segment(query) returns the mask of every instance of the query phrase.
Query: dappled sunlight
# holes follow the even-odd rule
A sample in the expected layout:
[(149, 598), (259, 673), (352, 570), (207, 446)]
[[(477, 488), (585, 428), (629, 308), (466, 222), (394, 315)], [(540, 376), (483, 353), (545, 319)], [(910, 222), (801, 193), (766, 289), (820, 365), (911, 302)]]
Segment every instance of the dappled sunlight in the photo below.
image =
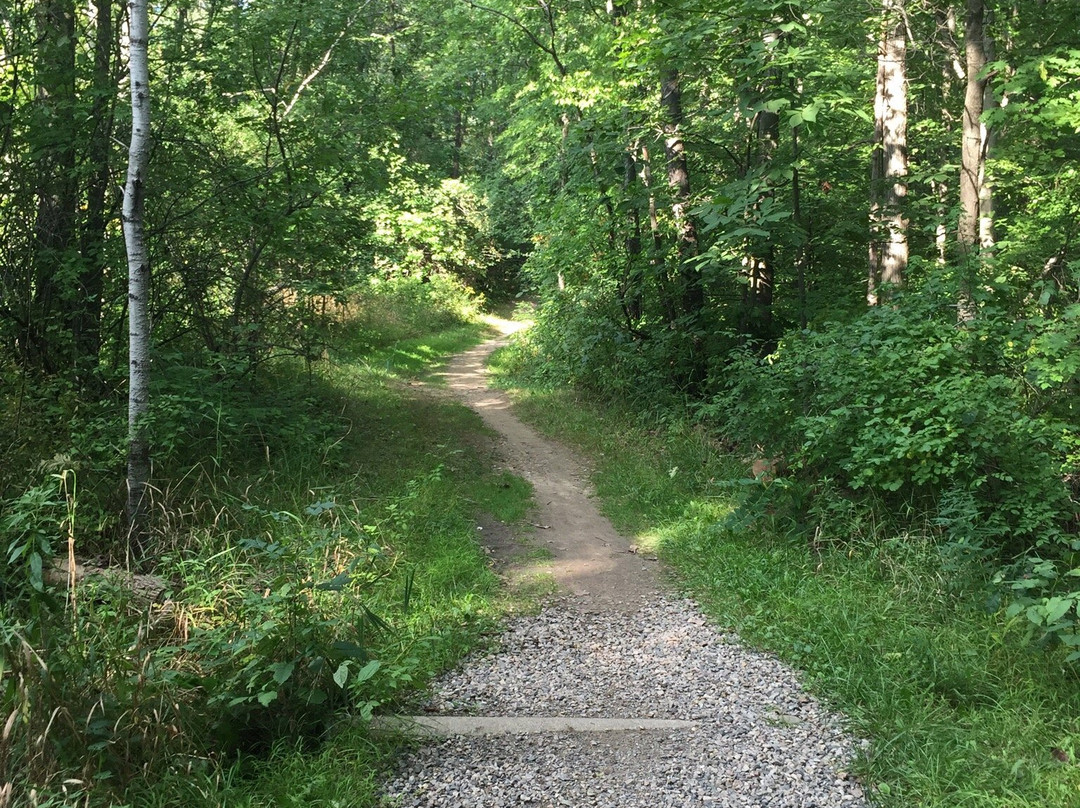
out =
[(690, 499), (685, 502), (683, 513), (679, 517), (637, 534), (635, 541), (639, 551), (657, 554), (689, 537), (697, 539), (706, 531), (725, 521), (735, 509), (735, 503), (724, 499)]
[(534, 321), (530, 320), (510, 320), (491, 314), (485, 314), (481, 318), (484, 323), (496, 329), (504, 336), (509, 336), (519, 331), (524, 330), (534, 325)]
[(502, 410), (507, 410), (510, 406), (510, 402), (504, 397), (491, 396), (483, 399), (479, 399), (472, 402), (475, 407), (487, 410), (493, 409)]

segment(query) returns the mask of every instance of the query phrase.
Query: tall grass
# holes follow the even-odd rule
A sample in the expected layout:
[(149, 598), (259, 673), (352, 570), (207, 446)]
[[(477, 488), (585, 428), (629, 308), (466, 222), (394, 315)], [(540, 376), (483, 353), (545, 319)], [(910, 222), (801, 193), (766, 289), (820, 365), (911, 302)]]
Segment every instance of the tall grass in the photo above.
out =
[(594, 404), (571, 391), (527, 387), (527, 375), (511, 375), (514, 358), (505, 354), (494, 359), (502, 384), (514, 388), (518, 413), (548, 433), (578, 445), (595, 463), (594, 481), (604, 509), (622, 530), (657, 548), (681, 586), (721, 625), (736, 630), (744, 641), (781, 657), (804, 671), (807, 685), (847, 715), (853, 732), (872, 741), (870, 754), (855, 764), (875, 801), (884, 806), (951, 808), (1035, 808), (1080, 806), (1080, 679), (1057, 650), (1034, 648), (1024, 642), (1024, 627), (1007, 618), (977, 561), (947, 554), (929, 535), (900, 531), (885, 514), (779, 482), (768, 486), (750, 481), (748, 463), (730, 455), (714, 436), (670, 414), (661, 416)]
[[(57, 483), (74, 475), (46, 473), (29, 496), (9, 498), (0, 517), (0, 550), (24, 545), (22, 568), (5, 568), (0, 622), (0, 805), (158, 806), (327, 804), (374, 805), (371, 783), (401, 741), (368, 739), (363, 717), (402, 701), (490, 633), (504, 606), (497, 581), (476, 541), (477, 516), (488, 512), (509, 523), (523, 518), (531, 490), (490, 470), (480, 449), (486, 439), (480, 418), (460, 405), (417, 391), (414, 381), (449, 355), (481, 340), (485, 332), (470, 296), (440, 279), (430, 284), (386, 285), (367, 290), (340, 313), (333, 352), (320, 364), (287, 358), (265, 367), (250, 386), (220, 386), (196, 369), (177, 373), (155, 417), (159, 444), (152, 576), (88, 575), (70, 592), (64, 578), (45, 574), (66, 551), (58, 537), (69, 536), (81, 562), (103, 544), (93, 499), (77, 503)], [(94, 476), (116, 473), (82, 463), (77, 478), (95, 488)]]

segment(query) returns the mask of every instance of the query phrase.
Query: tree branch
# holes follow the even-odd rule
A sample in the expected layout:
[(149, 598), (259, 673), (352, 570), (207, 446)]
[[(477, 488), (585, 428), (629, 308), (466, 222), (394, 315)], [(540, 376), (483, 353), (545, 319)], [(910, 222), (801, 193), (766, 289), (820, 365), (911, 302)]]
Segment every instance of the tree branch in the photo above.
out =
[(287, 117), (298, 101), (305, 89), (317, 78), (330, 62), (334, 50), (345, 37), (362, 9), (369, 5), (370, 0), (358, 8), (354, 14), (347, 19), (342, 30), (324, 53), (318, 65), (303, 79), (282, 113), (282, 118)]
[[(546, 14), (552, 31), (552, 46), (545, 45), (523, 22), (497, 9), (481, 5), (471, 0), (459, 0), (475, 10), (493, 14), (509, 22), (520, 30), (537, 47), (552, 58), (561, 76), (564, 77), (568, 75), (568, 70), (560, 59), (554, 47), (554, 22), (550, 13)], [(541, 0), (542, 7), (548, 7)]]

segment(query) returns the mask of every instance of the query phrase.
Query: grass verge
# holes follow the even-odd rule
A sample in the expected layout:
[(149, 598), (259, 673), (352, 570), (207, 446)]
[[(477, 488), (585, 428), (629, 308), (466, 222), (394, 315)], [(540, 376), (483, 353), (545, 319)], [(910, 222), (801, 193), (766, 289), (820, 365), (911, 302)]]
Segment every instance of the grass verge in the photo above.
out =
[[(384, 664), (360, 698), (377, 710), (408, 702), (427, 682), (493, 633), (501, 616), (522, 604), (508, 601), (477, 542), (476, 516), (483, 513), (509, 524), (521, 521), (531, 504), (531, 488), (521, 480), (490, 469), (476, 447), (484, 442), (484, 428), (478, 416), (460, 405), (410, 390), (410, 384), (449, 356), (476, 343), (483, 335), (476, 326), (465, 326), (385, 346), (371, 353), (366, 361), (339, 366), (333, 374), (349, 419), (360, 430), (336, 462), (338, 469), (353, 470), (344, 480), (322, 480), (320, 496), (345, 489), (362, 500), (361, 511), (374, 515), (396, 556), (395, 570), (374, 588), (367, 604), (391, 624), (392, 630), (371, 654)], [(285, 739), (272, 750), (269, 758), (241, 767), (247, 776), (231, 781), (216, 797), (223, 804), (245, 807), (377, 805), (379, 776), (410, 741), (399, 737), (368, 734), (365, 726), (344, 718), (315, 754)], [(406, 586), (410, 590), (408, 606), (402, 604)]]
[[(0, 805), (196, 807), (200, 806), (377, 805), (377, 776), (393, 759), (406, 739), (368, 736), (362, 717), (410, 701), (429, 679), (488, 638), (505, 612), (523, 604), (508, 600), (476, 539), (479, 519), (520, 522), (532, 502), (528, 484), (489, 467), (486, 428), (471, 410), (418, 388), (416, 382), (448, 356), (481, 340), (487, 332), (477, 320), (425, 317), (425, 305), (416, 304), (407, 321), (398, 306), (392, 335), (378, 332), (377, 300), (358, 329), (341, 326), (339, 351), (321, 365), (281, 362), (267, 367), (257, 386), (237, 391), (187, 385), (158, 425), (175, 447), (159, 456), (153, 572), (169, 605), (142, 602), (121, 579), (86, 579), (74, 593), (60, 585), (16, 590), (27, 602), (0, 602), (0, 719), (10, 719), (0, 741)], [(50, 478), (10, 506), (3, 538), (68, 533), (76, 553), (94, 539), (93, 525), (80, 518), (73, 489), (50, 490), (70, 474)]]
[(849, 718), (852, 732), (872, 740), (872, 751), (856, 768), (875, 803), (896, 808), (1031, 808), (1080, 806), (1080, 688), (1075, 668), (1065, 666), (1058, 655), (1023, 645), (1018, 627), (989, 605), (980, 569), (946, 557), (926, 537), (890, 531), (887, 521), (837, 503), (816, 509), (812, 524), (799, 527), (772, 514), (800, 496), (781, 484), (769, 493), (747, 479), (747, 468), (706, 432), (681, 421), (596, 405), (571, 392), (536, 388), (509, 374), (513, 366), (504, 353), (495, 355), (492, 365), (503, 385), (514, 389), (517, 413), (546, 433), (576, 445), (595, 462), (594, 482), (604, 510), (622, 531), (657, 549), (682, 587), (721, 625), (735, 629), (747, 643), (773, 653), (804, 671), (808, 686)]

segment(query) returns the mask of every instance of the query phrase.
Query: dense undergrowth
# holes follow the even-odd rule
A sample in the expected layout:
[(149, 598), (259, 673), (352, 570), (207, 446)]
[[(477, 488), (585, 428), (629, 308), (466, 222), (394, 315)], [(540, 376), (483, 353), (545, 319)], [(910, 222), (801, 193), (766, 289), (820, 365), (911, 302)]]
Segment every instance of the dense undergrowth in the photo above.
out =
[[(549, 383), (552, 367), (529, 365), (545, 336), (534, 336), (494, 358), (502, 382), (516, 390), (519, 413), (548, 432), (581, 446), (596, 462), (594, 481), (606, 511), (622, 530), (652, 544), (673, 567), (682, 586), (723, 625), (732, 627), (748, 642), (772, 652), (803, 670), (812, 689), (848, 715), (853, 732), (873, 740), (870, 755), (855, 764), (875, 800), (886, 806), (1009, 808), (1080, 805), (1080, 676), (1061, 644), (1033, 642), (1027, 615), (1004, 607), (1009, 590), (993, 580), (997, 564), (987, 560), (986, 545), (949, 537), (929, 499), (902, 500), (870, 494), (857, 497), (831, 479), (812, 486), (796, 477), (751, 480), (747, 461), (715, 429), (672, 404), (665, 407), (619, 404)], [(789, 404), (781, 392), (773, 406)], [(997, 451), (1009, 450), (1003, 438)]]
[[(0, 612), (0, 806), (121, 805), (143, 806), (368, 804), (375, 776), (400, 740), (369, 736), (362, 718), (404, 698), (486, 635), (501, 609), (495, 578), (475, 540), (475, 516), (482, 510), (508, 522), (520, 518), (530, 496), (526, 484), (487, 468), (475, 448), (481, 422), (464, 407), (411, 392), (406, 381), (483, 337), (475, 302), (465, 290), (441, 276), (426, 283), (408, 278), (363, 289), (333, 318), (325, 361), (277, 360), (235, 383), (206, 365), (171, 366), (157, 391), (153, 429), (158, 442), (151, 564), (134, 577), (114, 549), (115, 482), (122, 477), (122, 419), (117, 402), (86, 411), (77, 397), (53, 401), (50, 386), (4, 395), (5, 495), (0, 526), (5, 561)], [(70, 554), (90, 572), (73, 586), (59, 566)]]
[(1080, 310), (1064, 290), (1048, 290), (1039, 301), (1028, 299), (1002, 279), (981, 289), (970, 318), (958, 324), (954, 281), (936, 270), (887, 305), (836, 312), (769, 343), (738, 336), (721, 322), (657, 324), (632, 334), (621, 327), (618, 298), (613, 290), (575, 288), (541, 304), (536, 326), (518, 346), (513, 363), (535, 385), (571, 385), (605, 401), (625, 401), (640, 409), (694, 421), (733, 450), (783, 471), (783, 494), (794, 510), (866, 508), (916, 533), (927, 532), (947, 554), (982, 559), (997, 576), (1011, 614), (1025, 616), (1032, 642), (1063, 645), (1080, 661), (1080, 521), (1078, 388), (1080, 377)]

